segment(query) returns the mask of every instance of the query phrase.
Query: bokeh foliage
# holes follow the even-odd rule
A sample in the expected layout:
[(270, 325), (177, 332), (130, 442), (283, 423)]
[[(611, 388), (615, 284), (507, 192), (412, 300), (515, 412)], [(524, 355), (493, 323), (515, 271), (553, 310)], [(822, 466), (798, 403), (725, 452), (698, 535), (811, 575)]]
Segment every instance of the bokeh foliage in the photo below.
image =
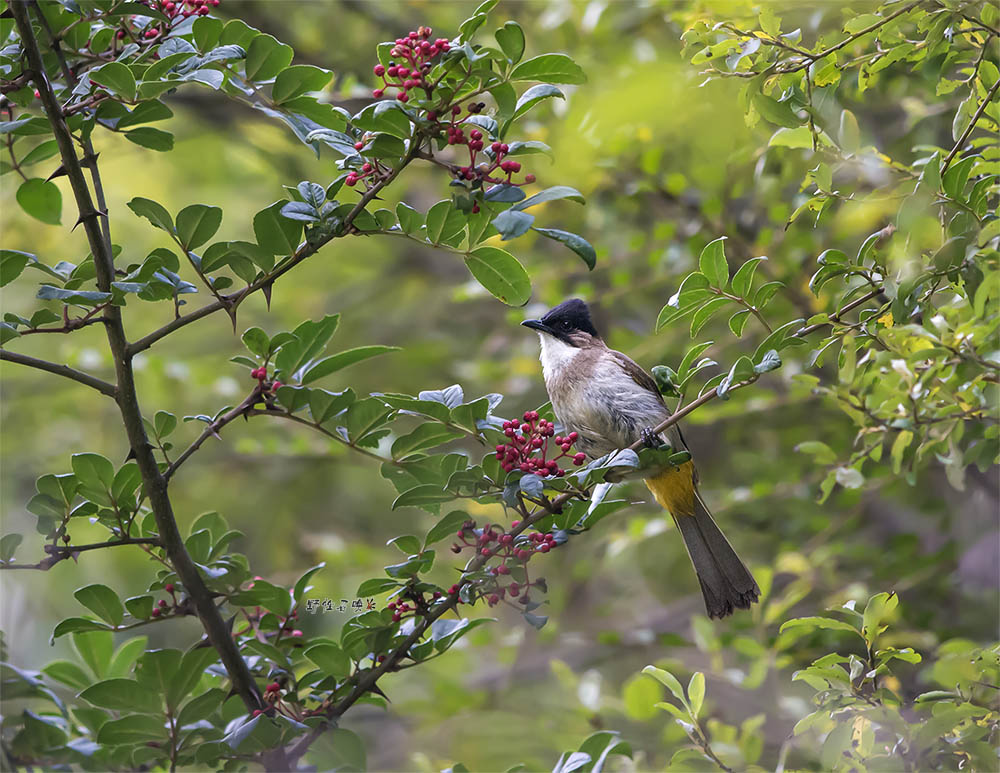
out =
[[(595, 244), (597, 261), (592, 273), (560, 245), (530, 233), (509, 245), (530, 273), (534, 303), (543, 307), (574, 293), (594, 301), (610, 344), (655, 367), (669, 400), (747, 381), (773, 349), (783, 367), (696, 410), (684, 421), (707, 495), (766, 592), (754, 612), (721, 624), (703, 618), (681, 543), (649, 505), (628, 506), (544, 559), (548, 624), (537, 632), (506, 612), (439, 659), (380, 681), (391, 708), (358, 707), (341, 724), (367, 739), (370, 768), (437, 769), (460, 758), (472, 769), (551, 766), (563, 750), (615, 748), (612, 736), (579, 743), (593, 725), (622, 731), (640, 768), (696, 765), (683, 728), (652, 708), (670, 692), (637, 672), (646, 664), (708, 676), (695, 689), (704, 739), (727, 765), (797, 768), (935, 766), (988, 768), (996, 721), (996, 511), (997, 235), (996, 230), (997, 18), (987, 3), (780, 5), (724, 4), (503, 5), (528, 33), (526, 59), (549, 50), (572, 52), (589, 80), (539, 107), (525, 137), (552, 147), (552, 166), (533, 155), (540, 187), (566, 183), (587, 195), (587, 207), (558, 201), (536, 211)], [(338, 348), (374, 345), (404, 348), (328, 381), (357, 395), (440, 389), (458, 381), (470, 397), (503, 392), (501, 416), (515, 415), (543, 402), (534, 343), (469, 276), (457, 256), (401, 239), (369, 235), (328, 246), (275, 285), (269, 311), (258, 295), (240, 305), (239, 330), (260, 326), (246, 341), (258, 367), (277, 333), (339, 312)], [(385, 539), (428, 532), (435, 518), (417, 509), (391, 509), (396, 493), (371, 461), (342, 450), (343, 440), (242, 420), (228, 427), (179, 473), (172, 493), (185, 533), (223, 534), (215, 509), (244, 534), (236, 543), (266, 587), (291, 586), (307, 567), (325, 560), (312, 595), (341, 599), (401, 555)], [(117, 242), (140, 258), (170, 243), (124, 206), (138, 195), (178, 212), (194, 202), (216, 203), (227, 211), (218, 238), (245, 242), (258, 213), (300, 180), (333, 181), (335, 155), (312, 156), (289, 129), (209, 94), (169, 95), (174, 151), (157, 155), (95, 132)], [(69, 471), (68, 453), (87, 450), (121, 461), (127, 453), (112, 410), (82, 387), (4, 365), (4, 532), (32, 533), (37, 517), (25, 512), (41, 470)], [(353, 115), (367, 105), (376, 43), (424, 23), (450, 36), (472, 9), (464, 4), (405, 5), (233, 4), (219, 10), (294, 44), (301, 61), (334, 69), (331, 97)], [(222, 314), (137, 355), (143, 408), (166, 428), (156, 411), (211, 416), (247, 392), (246, 369), (224, 363), (243, 349)], [(150, 584), (148, 563), (121, 550), (59, 563), (46, 574), (4, 573), (10, 661), (41, 668), (38, 648), (59, 620), (82, 615), (70, 589), (108, 585), (124, 600)], [(4, 214), (4, 246), (78, 264), (89, 250), (80, 234)], [(31, 353), (106, 375), (111, 371), (98, 325), (63, 336), (31, 336)], [(402, 199), (423, 213), (451, 193), (439, 170), (410, 169), (385, 193), (391, 212)], [(844, 637), (854, 620), (789, 624), (873, 596), (890, 627), (881, 640)], [(104, 633), (77, 637), (76, 652), (98, 677), (125, 677), (129, 666), (104, 656)], [(29, 318), (41, 307), (27, 274), (5, 289), (4, 311)], [(195, 622), (150, 626), (150, 646), (187, 648), (199, 633)], [(304, 637), (338, 639), (345, 614), (299, 615)], [(53, 741), (52, 720), (18, 712), (9, 732)], [(172, 317), (128, 302), (137, 327), (151, 330)], [(388, 455), (405, 430), (390, 435), (346, 440)], [(458, 577), (440, 556), (427, 580), (444, 589)], [(102, 539), (102, 529), (81, 519), (71, 530), (77, 544)], [(26, 197), (4, 167), (4, 213)], [(897, 702), (905, 709), (905, 750), (890, 743)], [(92, 677), (62, 667), (60, 683), (78, 692)], [(496, 505), (468, 500), (471, 518), (498, 520)], [(181, 448), (199, 435), (193, 421), (170, 429)], [(52, 604), (51, 616), (31, 622), (27, 600)], [(18, 548), (19, 559), (42, 551), (38, 534)], [(116, 617), (115, 605), (91, 590), (84, 597)], [(861, 311), (833, 317), (847, 304), (868, 294)], [(785, 335), (770, 339), (754, 312)], [(331, 49), (324, 29), (352, 44)], [(642, 492), (627, 488), (614, 496), (636, 501)], [(354, 747), (342, 737), (325, 751)]]

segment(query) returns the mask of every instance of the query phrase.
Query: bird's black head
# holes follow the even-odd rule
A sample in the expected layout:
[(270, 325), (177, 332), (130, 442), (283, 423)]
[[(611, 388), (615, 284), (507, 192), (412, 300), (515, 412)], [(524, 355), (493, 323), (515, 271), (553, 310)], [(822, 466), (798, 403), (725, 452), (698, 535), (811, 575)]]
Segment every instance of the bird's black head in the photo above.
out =
[(588, 306), (583, 300), (573, 298), (563, 302), (549, 311), (539, 320), (525, 320), (521, 324), (525, 326), (553, 336), (573, 346), (579, 346), (586, 342), (600, 337), (592, 322)]

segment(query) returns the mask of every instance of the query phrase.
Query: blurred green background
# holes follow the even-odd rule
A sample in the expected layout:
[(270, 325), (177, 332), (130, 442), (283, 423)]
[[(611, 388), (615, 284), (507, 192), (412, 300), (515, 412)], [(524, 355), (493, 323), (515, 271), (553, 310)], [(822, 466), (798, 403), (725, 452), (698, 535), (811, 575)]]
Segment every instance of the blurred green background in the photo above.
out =
[[(855, 432), (843, 413), (793, 381), (794, 362), (754, 386), (696, 412), (685, 425), (707, 499), (738, 551), (773, 587), (768, 605), (710, 625), (682, 543), (640, 486), (627, 490), (637, 504), (544, 560), (550, 621), (538, 632), (505, 610), (444, 658), (380, 682), (392, 702), (388, 711), (361, 705), (343, 723), (366, 738), (371, 770), (436, 770), (458, 760), (477, 770), (502, 769), (519, 761), (544, 768), (595, 728), (619, 729), (635, 745), (638, 769), (661, 768), (684, 739), (680, 729), (653, 708), (661, 687), (636, 675), (646, 663), (669, 664), (676, 672), (707, 671), (710, 712), (732, 724), (766, 711), (764, 764), (771, 765), (812, 691), (788, 677), (817, 653), (808, 649), (775, 659), (766, 648), (781, 621), (890, 589), (901, 594), (900, 637), (925, 653), (954, 638), (985, 641), (997, 634), (997, 476), (969, 470), (965, 491), (957, 491), (933, 468), (911, 486), (887, 472), (860, 491), (839, 491), (822, 506), (814, 503), (824, 471), (793, 448), (809, 438), (848, 452)], [(819, 245), (851, 248), (884, 224), (894, 204), (869, 199), (837, 209), (814, 229), (804, 219), (784, 231), (809, 160), (781, 149), (761, 151), (767, 129), (745, 127), (735, 82), (708, 83), (679, 58), (680, 14), (702, 6), (722, 16), (743, 2), (503, 2), (491, 20), (517, 19), (528, 33), (528, 53), (570, 51), (590, 80), (544, 107), (517, 134), (551, 144), (555, 158), (529, 157), (540, 184), (570, 184), (586, 194), (587, 206), (558, 201), (538, 210), (546, 225), (581, 232), (599, 252), (595, 272), (554, 242), (525, 235), (510, 247), (533, 276), (534, 296), (527, 309), (503, 308), (471, 279), (458, 256), (378, 236), (338, 240), (276, 284), (269, 312), (259, 294), (240, 306), (239, 331), (256, 324), (271, 333), (332, 312), (343, 315), (335, 345), (395, 344), (404, 350), (339, 373), (327, 388), (410, 393), (460, 383), (468, 396), (501, 391), (501, 415), (516, 415), (545, 401), (535, 338), (517, 323), (574, 294), (590, 300), (607, 341), (647, 366), (678, 363), (689, 340), (684, 325), (653, 335), (655, 317), (708, 241), (726, 234), (731, 262), (767, 254), (766, 273), (789, 286), (774, 315), (805, 316), (819, 308), (806, 286)], [(348, 454), (295, 426), (239, 421), (209, 443), (173, 482), (174, 506), (184, 528), (204, 511), (217, 510), (247, 536), (236, 545), (264, 578), (288, 584), (313, 563), (327, 562), (312, 596), (353, 599), (356, 586), (399, 555), (385, 540), (430, 526), (431, 516), (415, 509), (389, 510), (395, 492), (372, 461)], [(115, 241), (132, 262), (167, 240), (124, 206), (133, 195), (152, 198), (175, 211), (190, 203), (218, 203), (226, 213), (219, 239), (245, 239), (253, 213), (283, 196), (282, 184), (329, 180), (338, 174), (331, 154), (317, 159), (283, 127), (208, 90), (172, 99), (175, 152), (157, 155), (107, 133), (96, 133)], [(69, 454), (88, 449), (121, 461), (127, 452), (115, 405), (76, 384), (3, 363), (0, 478), (3, 531), (30, 534), (18, 558), (41, 557), (41, 538), (24, 507), (38, 475), (69, 470)], [(448, 38), (476, 4), (465, 2), (225, 2), (219, 9), (292, 44), (299, 60), (335, 70), (335, 100), (353, 112), (368, 100), (375, 45), (424, 23)], [(126, 597), (142, 591), (153, 573), (142, 553), (120, 550), (60, 563), (51, 572), (4, 572), (2, 622), (13, 663), (38, 668), (68, 644), (47, 644), (54, 621), (82, 612), (70, 591), (99, 580)], [(177, 332), (136, 359), (143, 412), (212, 413), (243, 398), (245, 370), (227, 361), (243, 349), (224, 314)], [(950, 137), (950, 112), (933, 109), (933, 91), (905, 76), (887, 79), (865, 102), (852, 105), (866, 140), (892, 151)], [(71, 192), (62, 177), (63, 227), (42, 227), (18, 211), (13, 174), (0, 178), (3, 246), (35, 253), (50, 264), (87, 255), (83, 229), (72, 230)], [(111, 377), (112, 368), (100, 325), (65, 336), (31, 336), (11, 348)], [(445, 176), (428, 166), (409, 169), (389, 191), (422, 211), (449, 194)], [(786, 16), (811, 36), (866, 6), (831, 2), (784, 6)], [(168, 306), (134, 303), (125, 310), (126, 328), (135, 339), (167, 321)], [(707, 328), (717, 343), (706, 353), (726, 363), (757, 342), (734, 339), (721, 316)], [(3, 311), (34, 311), (37, 274), (28, 273), (3, 291)], [(186, 646), (199, 632), (195, 619), (148, 629), (151, 645)], [(346, 614), (303, 615), (313, 633), (335, 634)], [(930, 680), (921, 666), (904, 667), (903, 693), (913, 694)], [(102, 528), (73, 525), (74, 543), (102, 539)], [(199, 424), (179, 429), (177, 444), (197, 437)], [(857, 178), (879, 174), (858, 165)]]

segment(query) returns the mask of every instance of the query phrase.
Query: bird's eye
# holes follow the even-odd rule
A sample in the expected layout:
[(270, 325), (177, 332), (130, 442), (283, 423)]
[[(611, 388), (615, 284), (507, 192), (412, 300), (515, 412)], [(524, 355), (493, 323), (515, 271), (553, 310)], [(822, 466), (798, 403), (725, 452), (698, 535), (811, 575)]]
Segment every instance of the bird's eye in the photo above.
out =
[(571, 329), (571, 325), (569, 321), (568, 320), (564, 320), (560, 323), (560, 327), (565, 330), (567, 330)]

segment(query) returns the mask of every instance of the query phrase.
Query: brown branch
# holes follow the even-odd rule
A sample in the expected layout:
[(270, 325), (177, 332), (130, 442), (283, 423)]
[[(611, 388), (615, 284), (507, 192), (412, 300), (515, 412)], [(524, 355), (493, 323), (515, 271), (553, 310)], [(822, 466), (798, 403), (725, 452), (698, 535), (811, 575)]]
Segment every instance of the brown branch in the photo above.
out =
[(83, 545), (45, 545), (44, 550), (50, 556), (35, 564), (20, 564), (6, 563), (0, 564), (0, 570), (28, 569), (46, 571), (59, 562), (68, 559), (81, 552), (113, 547), (123, 545), (135, 545), (146, 544), (163, 547), (157, 538), (122, 538), (122, 539)]
[(950, 152), (945, 158), (942, 164), (941, 171), (941, 175), (945, 172), (956, 155), (965, 143), (988, 106), (996, 95), (1000, 86), (1000, 79), (992, 87), (983, 100), (974, 114), (969, 124)]
[(107, 396), (115, 398), (117, 393), (116, 386), (84, 372), (59, 364), (6, 350), (0, 348), (0, 360), (7, 361), (38, 369), (76, 381), (98, 391)]
[(246, 416), (254, 404), (262, 398), (259, 384), (248, 397), (240, 404), (209, 424), (199, 437), (188, 446), (168, 467), (164, 474), (164, 479), (168, 481), (185, 461), (200, 448), (203, 443), (210, 437), (219, 437), (218, 432), (225, 426), (241, 416)]
[[(183, 541), (173, 512), (166, 481), (160, 471), (146, 433), (137, 397), (131, 358), (119, 308), (111, 305), (106, 310), (106, 331), (117, 374), (117, 400), (132, 451), (141, 473), (145, 489), (167, 557), (192, 599), (208, 638), (230, 676), (233, 688), (250, 711), (261, 707), (259, 692), (255, 682)], [(110, 291), (115, 272), (108, 229), (99, 222), (101, 213), (95, 206), (76, 152), (73, 139), (47, 76), (40, 48), (28, 12), (27, 4), (16, 2), (8, 4), (19, 33), (27, 65), (56, 140), (94, 260), (98, 288), (106, 293)], [(95, 176), (95, 190), (99, 190), (99, 180)]]

